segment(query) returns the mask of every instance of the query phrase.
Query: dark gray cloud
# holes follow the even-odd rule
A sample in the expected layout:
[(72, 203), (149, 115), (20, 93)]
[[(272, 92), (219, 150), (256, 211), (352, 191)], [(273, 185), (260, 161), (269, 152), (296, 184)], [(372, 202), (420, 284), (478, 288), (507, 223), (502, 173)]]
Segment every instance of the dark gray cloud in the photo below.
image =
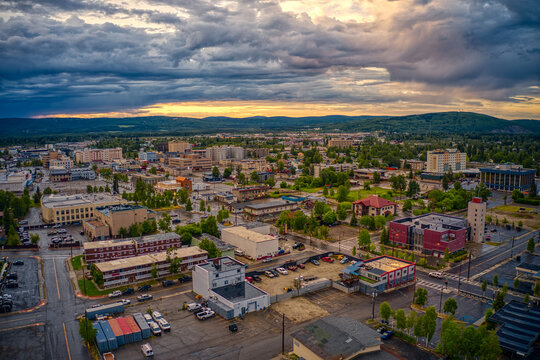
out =
[[(170, 5), (175, 9), (182, 9), (185, 16), (157, 6), (153, 8), (138, 8), (101, 1), (51, 0), (43, 1), (23, 1), (3, 1), (0, 8), (11, 16), (0, 20), (0, 116), (28, 116), (52, 113), (121, 111), (154, 103), (195, 100), (272, 100), (383, 103), (402, 100), (423, 103), (453, 102), (461, 96), (475, 94), (484, 99), (510, 101), (513, 96), (531, 94), (530, 85), (538, 85), (540, 78), (539, 8), (535, 1), (488, 0), (484, 1), (416, 0), (402, 1), (403, 9), (372, 22), (358, 23), (326, 18), (315, 22), (306, 15), (283, 12), (277, 1), (238, 1), (237, 6), (227, 8), (219, 6), (213, 1), (147, 1), (152, 5)], [(423, 93), (411, 95), (384, 92), (382, 88), (389, 81), (412, 85)], [(91, 14), (111, 20), (102, 24), (91, 24), (80, 19)], [(375, 75), (365, 68), (383, 68), (388, 72)], [(122, 18), (133, 19), (130, 27), (120, 22)], [(67, 15), (67, 21), (58, 21), (59, 15)]]

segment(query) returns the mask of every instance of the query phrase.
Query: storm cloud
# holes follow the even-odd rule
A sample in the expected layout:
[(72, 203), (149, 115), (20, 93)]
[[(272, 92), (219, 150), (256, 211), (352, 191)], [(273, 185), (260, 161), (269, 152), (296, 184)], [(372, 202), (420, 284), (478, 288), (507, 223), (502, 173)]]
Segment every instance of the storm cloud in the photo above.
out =
[[(535, 1), (488, 0), (414, 0), (392, 1), (381, 0), (340, 2), (342, 12), (332, 11), (330, 1), (298, 1), (295, 8), (305, 6), (305, 11), (289, 10), (285, 1), (250, 1), (222, 2), (209, 0), (187, 1), (148, 0), (144, 2), (98, 1), (42, 0), (38, 1), (2, 1), (0, 11), (0, 117), (35, 116), (59, 113), (78, 113), (120, 111), (166, 102), (244, 100), (345, 103), (352, 104), (406, 102), (416, 104), (460, 106), (473, 99), (499, 102), (536, 101), (540, 81), (540, 8)], [(310, 11), (321, 5), (319, 13)], [(358, 20), (352, 19), (350, 14), (358, 14)]]

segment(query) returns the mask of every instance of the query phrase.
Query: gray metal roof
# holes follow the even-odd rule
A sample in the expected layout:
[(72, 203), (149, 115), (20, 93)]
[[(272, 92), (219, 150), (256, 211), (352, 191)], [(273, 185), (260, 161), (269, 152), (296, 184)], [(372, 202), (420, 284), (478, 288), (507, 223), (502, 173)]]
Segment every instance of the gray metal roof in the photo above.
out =
[(268, 295), (267, 293), (257, 288), (246, 281), (242, 281), (234, 285), (228, 285), (212, 289), (212, 291), (218, 294), (231, 302), (236, 302), (256, 298), (264, 295)]

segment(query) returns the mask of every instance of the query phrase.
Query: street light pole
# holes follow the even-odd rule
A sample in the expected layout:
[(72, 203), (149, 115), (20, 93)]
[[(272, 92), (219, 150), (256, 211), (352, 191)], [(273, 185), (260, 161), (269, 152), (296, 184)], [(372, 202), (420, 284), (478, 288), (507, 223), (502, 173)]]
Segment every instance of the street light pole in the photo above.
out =
[(459, 268), (458, 283), (458, 294), (460, 290), (461, 276), (461, 271), (462, 265), (461, 262)]
[(472, 253), (469, 253), (468, 271), (467, 274), (467, 281), (469, 281), (470, 273), (470, 267), (471, 263)]
[(511, 254), (510, 258), (514, 257), (513, 256), (514, 243), (515, 237), (512, 237), (512, 241)]
[(285, 340), (285, 316), (283, 313), (282, 322), (282, 354), (285, 354), (285, 348), (284, 350)]
[(442, 309), (442, 299), (443, 289), (443, 285), (441, 285), (440, 297), (440, 301), (439, 312), (440, 313)]
[(376, 291), (377, 290), (373, 291), (372, 296), (372, 318), (371, 318), (373, 321), (374, 317), (374, 312), (375, 302), (375, 298), (377, 295)]

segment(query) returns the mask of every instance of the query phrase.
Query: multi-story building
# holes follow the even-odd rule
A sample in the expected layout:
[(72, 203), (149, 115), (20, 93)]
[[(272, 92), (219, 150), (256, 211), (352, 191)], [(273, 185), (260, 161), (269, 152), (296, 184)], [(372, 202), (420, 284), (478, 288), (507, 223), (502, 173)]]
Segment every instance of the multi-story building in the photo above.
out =
[(507, 191), (511, 192), (515, 189), (522, 191), (528, 191), (533, 181), (535, 181), (535, 176), (536, 170), (532, 169), (526, 169), (519, 165), (499, 165), (493, 168), (480, 168), (480, 181), (486, 185), (489, 189)]
[(73, 168), (73, 161), (70, 157), (63, 155), (58, 158), (49, 160), (49, 167), (59, 167), (64, 168), (69, 170), (69, 169)]
[(334, 171), (339, 172), (347, 172), (351, 170), (353, 170), (353, 171), (357, 169), (357, 165), (352, 163), (344, 163), (342, 164), (314, 164), (313, 167), (313, 176), (316, 177), (320, 177), (321, 172), (323, 169), (327, 169), (332, 168)]
[(95, 209), (94, 214), (95, 218), (93, 222), (83, 221), (83, 230), (93, 239), (101, 237), (111, 237), (118, 236), (122, 228), (127, 230), (132, 224), (141, 223), (146, 220), (155, 219), (155, 213), (145, 207), (138, 205), (131, 205), (125, 204), (123, 205), (119, 205), (100, 207)]
[(170, 265), (169, 258), (179, 258), (181, 261), (179, 273), (185, 272), (192, 269), (196, 265), (204, 262), (207, 258), (207, 252), (202, 250), (197, 247), (188, 247), (174, 250), (170, 252), (162, 252), (119, 259), (97, 263), (93, 265), (103, 276), (103, 285), (105, 288), (144, 281), (152, 279), (152, 268), (155, 263), (158, 271), (158, 277), (170, 275)]
[(180, 170), (203, 171), (212, 170), (212, 162), (211, 158), (201, 157), (195, 154), (187, 154), (181, 157), (169, 159), (169, 166)]
[(481, 200), (483, 199), (475, 196), (468, 204), (468, 211), (467, 220), (468, 224), (471, 229), (470, 234), (470, 241), (481, 243), (484, 239), (485, 220), (487, 204)]
[(253, 158), (264, 158), (269, 155), (269, 149), (267, 148), (257, 148), (253, 149), (247, 149), (247, 156)]
[(462, 153), (456, 149), (448, 149), (442, 150), (438, 149), (440, 150), (428, 151), (427, 156), (427, 167), (425, 171), (435, 173), (445, 173), (450, 171), (454, 172), (458, 172), (466, 169), (466, 153)]
[(400, 166), (402, 169), (406, 169), (410, 167), (410, 169), (414, 172), (423, 171), (425, 167), (426, 163), (425, 162), (420, 160), (406, 159), (401, 159), (400, 162)]
[(233, 245), (242, 250), (243, 250), (246, 255), (253, 259), (258, 259), (275, 256), (278, 252), (279, 248), (278, 238), (274, 236), (260, 233), (242, 226), (237, 226), (235, 227), (230, 227), (222, 229), (221, 233), (221, 237), (223, 241)]
[(71, 172), (65, 168), (61, 167), (50, 166), (49, 178), (51, 182), (64, 182), (71, 181), (72, 179)]
[(184, 177), (179, 176), (174, 180), (170, 180), (158, 182), (154, 187), (156, 191), (160, 193), (164, 193), (165, 191), (169, 190), (175, 193), (179, 190), (183, 188), (187, 189), (188, 191), (192, 191), (192, 183), (191, 179)]
[(336, 147), (341, 149), (353, 146), (353, 140), (349, 139), (335, 138), (328, 140), (328, 147)]
[(188, 152), (191, 148), (191, 144), (187, 142), (183, 141), (170, 141), (168, 144), (168, 152), (184, 153)]
[(75, 158), (77, 163), (105, 162), (111, 162), (115, 160), (122, 160), (122, 147), (117, 148), (97, 149), (87, 149), (79, 150), (75, 152)]
[(71, 171), (71, 176), (72, 180), (93, 180), (97, 177), (96, 176), (95, 172), (90, 168), (72, 168)]
[(42, 161), (44, 168), (49, 168), (50, 162), (52, 160), (58, 159), (60, 157), (60, 153), (57, 151), (50, 151), (46, 154), (41, 156)]
[(84, 253), (87, 264), (95, 263), (131, 257), (141, 255), (149, 254), (166, 251), (171, 248), (182, 248), (182, 241), (180, 236), (172, 231), (168, 233), (162, 233), (135, 238), (131, 238), (118, 240), (111, 240), (88, 242), (83, 243)]
[(205, 154), (206, 158), (210, 158), (214, 162), (218, 162), (227, 159), (244, 160), (246, 151), (242, 147), (234, 146), (214, 146), (206, 149)]
[(268, 192), (269, 188), (268, 186), (255, 186), (257, 187), (236, 188), (232, 189), (233, 196), (236, 196), (238, 202), (242, 202), (266, 197)]
[(444, 254), (446, 249), (451, 253), (464, 249), (469, 230), (467, 226), (466, 219), (442, 214), (431, 213), (414, 217), (408, 217), (391, 221), (389, 225), (389, 241), (397, 245), (427, 254)]
[(299, 209), (299, 206), (297, 202), (282, 200), (273, 201), (262, 203), (249, 204), (244, 207), (244, 213), (247, 217), (252, 219), (261, 218), (272, 218), (280, 215), (282, 211), (294, 211)]
[(96, 213), (95, 209), (98, 207), (119, 205), (127, 202), (119, 197), (110, 195), (105, 193), (98, 193), (96, 194), (58, 195), (58, 194), (43, 195), (41, 202), (41, 209), (43, 221), (47, 223), (65, 224), (95, 219)]
[(209, 306), (217, 313), (227, 319), (231, 319), (254, 311), (263, 310), (270, 306), (270, 295), (264, 291), (246, 281), (245, 278), (245, 265), (242, 263), (230, 257), (223, 257), (212, 259), (194, 266), (193, 274), (193, 291), (201, 296), (208, 301)]
[(254, 159), (239, 160), (241, 161), (230, 159), (219, 161), (219, 165), (225, 167), (230, 167), (235, 170), (240, 168), (242, 172), (247, 173), (251, 173), (252, 171), (256, 171), (260, 172), (267, 171), (268, 167), (268, 162), (264, 159), (258, 159), (252, 160)]
[(136, 173), (138, 174), (133, 174), (131, 177), (131, 181), (134, 186), (138, 181), (144, 181), (146, 185), (150, 185), (154, 186), (158, 183), (167, 179), (164, 175), (145, 174), (143, 173)]
[(157, 153), (155, 152), (150, 152), (140, 151), (138, 155), (140, 161), (155, 162), (157, 161)]
[(395, 215), (397, 208), (398, 204), (394, 202), (387, 200), (376, 195), (370, 195), (372, 196), (352, 202), (353, 211), (358, 217), (367, 215), (368, 216), (373, 216), (382, 215), (386, 216), (390, 214)]

